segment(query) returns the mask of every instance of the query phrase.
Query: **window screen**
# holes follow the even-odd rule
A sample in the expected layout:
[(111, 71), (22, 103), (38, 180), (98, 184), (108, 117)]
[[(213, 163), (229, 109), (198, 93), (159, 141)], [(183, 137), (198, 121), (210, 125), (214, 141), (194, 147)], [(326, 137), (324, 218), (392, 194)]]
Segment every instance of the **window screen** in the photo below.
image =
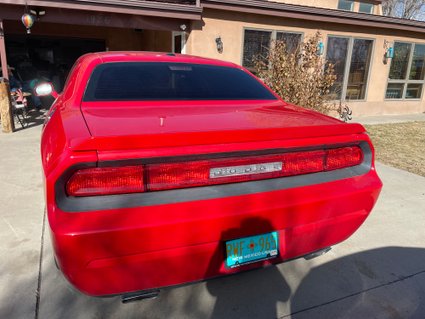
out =
[(106, 63), (96, 67), (89, 81), (84, 98), (85, 101), (162, 100), (276, 100), (275, 96), (253, 77), (240, 69), (208, 65), (179, 63), (123, 62), (121, 63)]

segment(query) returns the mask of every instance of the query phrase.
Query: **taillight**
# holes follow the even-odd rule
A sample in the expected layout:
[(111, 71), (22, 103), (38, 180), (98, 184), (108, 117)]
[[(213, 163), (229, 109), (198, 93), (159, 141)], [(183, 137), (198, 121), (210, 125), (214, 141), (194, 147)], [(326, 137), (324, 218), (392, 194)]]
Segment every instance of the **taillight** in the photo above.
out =
[(359, 146), (353, 146), (352, 147), (348, 147), (332, 149), (328, 150), (327, 153), (326, 170), (333, 170), (348, 167), (354, 166), (360, 164), (363, 160), (363, 153)]
[(363, 153), (359, 146), (352, 146), (332, 149), (296, 152), (268, 155), (250, 156), (239, 158), (225, 158), (168, 163), (148, 164), (137, 166), (96, 168), (84, 169), (78, 171), (71, 177), (66, 186), (67, 194), (71, 196), (86, 196), (145, 192), (213, 185), (251, 181), (306, 174), (334, 170), (359, 165), (363, 160)]
[(95, 168), (82, 169), (73, 174), (67, 183), (66, 188), (67, 194), (71, 196), (81, 196), (104, 195), (142, 192), (145, 190), (143, 180), (143, 166), (129, 166), (127, 167), (117, 167)]

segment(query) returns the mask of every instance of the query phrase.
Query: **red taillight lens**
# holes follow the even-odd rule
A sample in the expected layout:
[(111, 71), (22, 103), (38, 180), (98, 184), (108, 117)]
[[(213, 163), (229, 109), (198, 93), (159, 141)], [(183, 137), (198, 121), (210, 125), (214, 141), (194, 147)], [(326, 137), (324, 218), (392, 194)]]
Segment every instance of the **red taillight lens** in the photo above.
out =
[[(282, 170), (282, 166), (280, 166), (280, 171), (272, 169), (261, 171), (261, 164), (268, 166), (278, 163), (282, 163), (282, 155), (269, 155), (262, 156), (239, 158), (232, 158), (185, 162), (179, 163), (161, 164), (147, 165), (147, 191), (153, 191), (180, 188), (211, 185), (240, 182), (279, 177)], [(221, 176), (213, 173), (212, 169), (216, 169), (216, 172), (221, 172), (219, 168), (227, 169), (230, 176)], [(232, 170), (239, 170), (244, 168), (247, 170), (238, 174), (231, 174)]]
[(67, 194), (71, 196), (81, 196), (104, 195), (166, 190), (202, 186), (242, 182), (313, 173), (327, 171), (360, 165), (363, 160), (363, 152), (359, 146), (346, 147), (324, 150), (307, 151), (268, 155), (252, 156), (240, 158), (224, 158), (170, 163), (150, 164), (138, 166), (97, 168), (83, 169), (78, 171), (71, 177), (66, 186)]
[(327, 154), (328, 152), (326, 163), (326, 170), (328, 171), (358, 165), (363, 161), (363, 153), (359, 146), (354, 146), (350, 147), (347, 147), (327, 150)]
[(66, 186), (67, 194), (71, 196), (81, 196), (104, 195), (129, 193), (142, 192), (144, 191), (143, 174), (143, 166), (129, 166), (127, 167), (118, 167), (96, 168), (83, 169), (76, 172), (69, 180)]

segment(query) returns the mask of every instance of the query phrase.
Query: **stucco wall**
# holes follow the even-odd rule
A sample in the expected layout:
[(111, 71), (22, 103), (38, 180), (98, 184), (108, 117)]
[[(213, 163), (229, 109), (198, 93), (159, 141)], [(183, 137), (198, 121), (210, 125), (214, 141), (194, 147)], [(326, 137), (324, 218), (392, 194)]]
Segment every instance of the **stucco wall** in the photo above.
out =
[(269, 0), (269, 1), (285, 3), (298, 5), (302, 5), (309, 6), (326, 8), (335, 9), (337, 8), (338, 0)]
[[(332, 9), (337, 9), (338, 7), (338, 0), (269, 0), (269, 1), (285, 3), (290, 4), (317, 7)], [(374, 9), (373, 14), (382, 15), (382, 5), (374, 1), (363, 0), (360, 2), (365, 2), (374, 4)], [(359, 9), (359, 5), (360, 1), (355, 1), (354, 3), (353, 10), (354, 12), (358, 12)]]
[[(303, 32), (305, 37), (312, 36), (318, 29), (322, 33), (325, 45), (327, 35), (341, 35), (353, 37), (360, 37), (374, 39), (374, 49), (371, 67), (366, 102), (350, 102), (349, 105), (356, 115), (397, 114), (425, 112), (424, 96), (421, 101), (393, 101), (385, 100), (385, 94), (390, 65), (382, 63), (385, 51), (384, 46), (384, 39), (391, 43), (395, 41), (405, 41), (425, 44), (425, 35), (389, 30), (347, 26), (327, 23), (321, 23), (266, 16), (205, 9), (202, 22), (193, 23), (187, 46), (187, 53), (211, 58), (215, 58), (241, 64), (242, 60), (242, 49), (244, 28), (253, 28), (270, 30)], [(215, 40), (220, 35), (225, 49), (221, 54), (217, 52)]]

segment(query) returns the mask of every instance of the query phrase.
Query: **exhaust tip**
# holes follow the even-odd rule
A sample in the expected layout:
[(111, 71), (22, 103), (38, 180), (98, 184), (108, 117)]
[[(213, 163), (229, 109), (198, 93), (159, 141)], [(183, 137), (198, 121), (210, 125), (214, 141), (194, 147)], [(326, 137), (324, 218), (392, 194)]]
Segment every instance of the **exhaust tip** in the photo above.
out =
[(306, 260), (310, 260), (317, 257), (321, 256), (328, 252), (332, 249), (331, 247), (327, 247), (327, 248), (322, 249), (312, 253), (304, 256), (303, 258)]
[(154, 299), (158, 297), (160, 291), (158, 290), (151, 290), (153, 291), (148, 291), (131, 293), (125, 294), (121, 296), (121, 302), (124, 304), (131, 302), (137, 301), (145, 299)]

